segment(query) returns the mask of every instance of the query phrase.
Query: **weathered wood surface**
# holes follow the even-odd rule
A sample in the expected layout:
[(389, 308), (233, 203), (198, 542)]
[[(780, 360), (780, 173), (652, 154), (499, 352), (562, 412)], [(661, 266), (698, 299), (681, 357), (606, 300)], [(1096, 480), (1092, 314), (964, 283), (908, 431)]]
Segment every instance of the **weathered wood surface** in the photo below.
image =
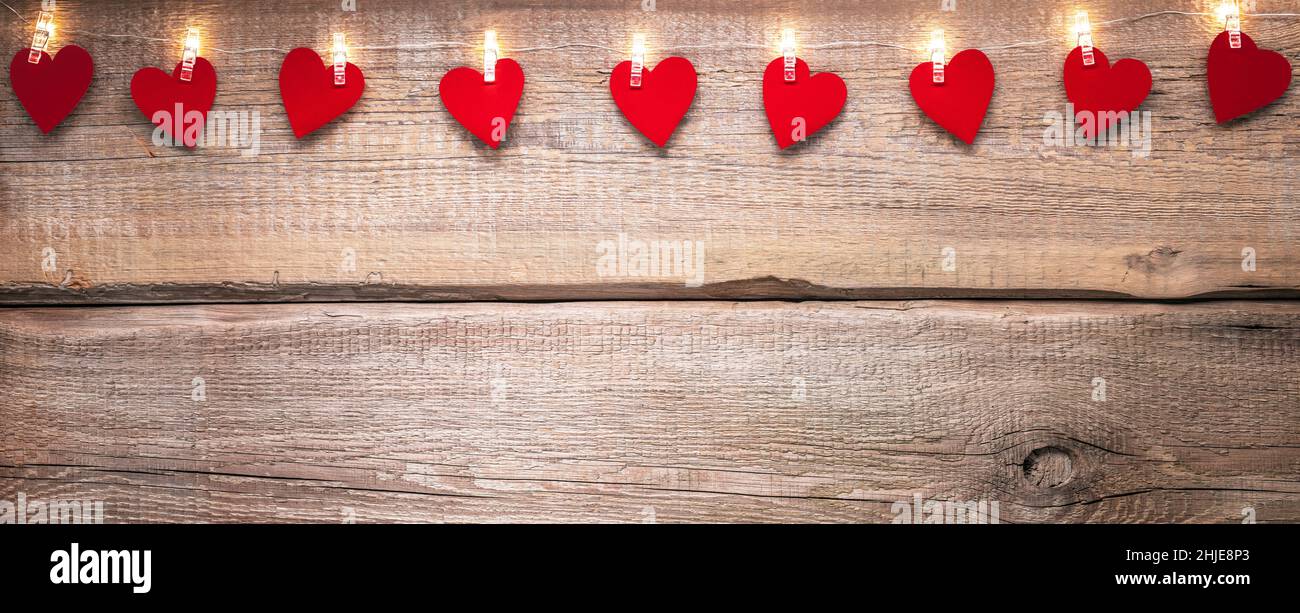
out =
[[(560, 305), (276, 305), (1, 310), (0, 320), (0, 500), (104, 499), (108, 521), (769, 521), (892, 521), (894, 502), (913, 499), (998, 501), (1003, 522), (1236, 522), (1251, 508), (1259, 521), (1300, 521), (1300, 304), (1219, 302), (1167, 307), (1120, 303), (579, 303)], [(1095, 399), (1097, 377), (1105, 379), (1105, 401)], [(203, 401), (194, 400), (195, 378), (203, 378)]]
[[(1206, 48), (1218, 27), (1210, 17), (1168, 15), (1098, 27), (1097, 43), (1114, 58), (1137, 57), (1150, 63), (1157, 84), (1144, 109), (1152, 113), (1152, 151), (1144, 159), (1127, 148), (1065, 148), (1044, 145), (1045, 115), (1066, 112), (1060, 75), (1075, 1), (960, 0), (956, 13), (941, 13), (938, 1), (660, 1), (651, 13), (636, 0), (414, 2), (362, 0), (355, 15), (328, 1), (63, 0), (56, 46), (77, 42), (93, 53), (99, 75), (79, 111), (50, 137), (41, 137), (6, 86), (0, 90), (0, 301), (11, 303), (376, 299), (556, 299), (670, 297), (1088, 297), (1295, 296), (1300, 288), (1296, 152), (1300, 99), (1292, 93), (1256, 116), (1224, 127), (1214, 125), (1204, 82)], [(246, 157), (233, 147), (185, 151), (151, 145), (152, 126), (132, 106), (127, 85), (135, 69), (176, 64), (180, 43), (104, 37), (93, 31), (178, 39), (187, 25), (198, 24), (221, 79), (217, 110), (261, 113), (261, 155)], [(925, 119), (907, 94), (906, 76), (924, 54), (883, 47), (808, 48), (840, 41), (883, 41), (921, 48), (934, 26), (946, 26), (951, 48), (985, 47), (998, 69), (998, 90), (983, 134), (973, 148), (960, 145)], [(353, 58), (368, 74), (368, 95), (350, 115), (302, 142), (294, 141), (278, 98), (279, 52), (229, 53), (243, 48), (325, 46), (336, 29), (357, 46), (459, 42), (469, 47), (355, 51)], [(657, 151), (631, 130), (609, 99), (606, 79), (625, 53), (591, 48), (510, 51), (583, 41), (623, 50), (637, 30), (649, 34), (652, 62), (673, 52), (689, 56), (701, 71), (698, 101), (669, 150)], [(846, 113), (830, 129), (792, 152), (778, 153), (762, 111), (759, 79), (783, 26), (796, 27), (810, 65), (843, 74), (851, 91)], [(497, 28), (507, 54), (522, 61), (530, 81), (507, 144), (497, 153), (471, 141), (439, 104), (436, 83), (448, 68), (481, 63), (480, 41), (487, 28)], [(703, 287), (687, 288), (682, 280), (597, 276), (597, 245), (624, 234), (632, 240), (703, 240), (707, 253)], [(1300, 19), (1247, 18), (1247, 29), (1261, 45), (1298, 57)], [(1164, 10), (1189, 10), (1188, 2), (1098, 0), (1087, 3), (1095, 22)], [(30, 41), (30, 27), (0, 8), (0, 35), (14, 51)], [(1260, 0), (1258, 11), (1296, 11), (1296, 3)], [(1258, 253), (1258, 270), (1243, 272), (1242, 251)], [(1003, 50), (1001, 44), (1046, 38), (1051, 43)], [(30, 17), (35, 0), (7, 0)], [(944, 270), (943, 249), (955, 250), (955, 270)]]

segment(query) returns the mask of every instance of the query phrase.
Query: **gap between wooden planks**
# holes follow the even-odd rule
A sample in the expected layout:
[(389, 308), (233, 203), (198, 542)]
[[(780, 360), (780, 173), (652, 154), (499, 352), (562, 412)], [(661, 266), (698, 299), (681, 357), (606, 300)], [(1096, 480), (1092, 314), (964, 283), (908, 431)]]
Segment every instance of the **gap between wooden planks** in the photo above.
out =
[[(1157, 85), (1142, 110), (1152, 112), (1152, 151), (1144, 158), (1128, 148), (1063, 148), (1044, 144), (1045, 118), (1066, 111), (1060, 76), (1075, 2), (963, 0), (955, 13), (940, 13), (937, 2), (780, 1), (660, 3), (653, 13), (628, 0), (541, 2), (370, 2), (348, 15), (327, 2), (279, 1), (270, 20), (265, 3), (246, 0), (215, 3), (150, 0), (79, 2), (60, 2), (61, 44), (80, 43), (96, 57), (98, 78), (76, 115), (49, 137), (40, 136), (8, 89), (0, 87), (0, 302), (11, 304), (330, 300), (485, 300), (1020, 297), (1049, 298), (1300, 297), (1296, 152), (1300, 99), (1291, 93), (1255, 116), (1220, 127), (1213, 123), (1204, 80), (1205, 49), (1220, 26), (1211, 18), (1169, 15), (1101, 28), (1097, 42), (1112, 58), (1138, 57), (1152, 66)], [(369, 74), (367, 96), (355, 110), (305, 142), (292, 139), (275, 84), (281, 53), (208, 53), (221, 75), (217, 111), (259, 113), (263, 130), (259, 156), (219, 147), (190, 152), (150, 145), (151, 126), (132, 105), (126, 87), (135, 69), (175, 64), (179, 45), (75, 34), (82, 31), (178, 37), (188, 25), (199, 25), (208, 49), (327, 47), (331, 32), (343, 30), (358, 49), (353, 60)], [(813, 68), (841, 73), (852, 91), (846, 112), (831, 128), (790, 153), (777, 152), (761, 108), (759, 80), (782, 28), (794, 26), (803, 45), (868, 39), (923, 47), (929, 30), (942, 25), (954, 50), (1060, 36), (1054, 44), (991, 51), (999, 87), (977, 146), (962, 146), (924, 118), (907, 95), (906, 76), (922, 55), (882, 48), (803, 49)], [(606, 80), (620, 53), (576, 47), (518, 54), (530, 80), (508, 143), (496, 153), (476, 143), (447, 115), (436, 96), (437, 79), (450, 68), (482, 61), (475, 46), (489, 27), (499, 31), (505, 50), (582, 41), (623, 49), (636, 31), (648, 34), (652, 62), (674, 52), (689, 56), (701, 72), (699, 100), (668, 150), (657, 151), (630, 129), (609, 98)], [(633, 240), (701, 241), (707, 253), (702, 288), (688, 288), (682, 280), (598, 275), (598, 244), (624, 235)], [(1300, 48), (1300, 20), (1248, 18), (1248, 30), (1258, 43), (1295, 57)], [(1088, 3), (1094, 22), (1186, 6), (1182, 3), (1103, 0)], [(463, 40), (465, 48), (367, 52), (361, 47)], [(29, 28), (10, 15), (0, 22), (0, 35), (17, 45), (30, 38)], [(728, 41), (774, 44), (770, 53), (744, 48), (688, 49)], [(1246, 249), (1257, 255), (1254, 270), (1243, 269)]]
[(1300, 303), (1218, 302), (1188, 305), (947, 301), (848, 303), (670, 303), (270, 305), (0, 310), (0, 498), (105, 500), (107, 521), (893, 521), (899, 501), (998, 501), (1003, 522), (1237, 522), (1252, 511), (1259, 522), (1300, 520)]

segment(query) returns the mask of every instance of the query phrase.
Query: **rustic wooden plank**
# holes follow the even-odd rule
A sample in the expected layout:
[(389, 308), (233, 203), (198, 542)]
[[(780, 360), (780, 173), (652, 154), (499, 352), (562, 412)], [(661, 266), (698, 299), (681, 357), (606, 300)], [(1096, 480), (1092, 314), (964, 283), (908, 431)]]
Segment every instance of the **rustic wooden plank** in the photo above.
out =
[[(675, 297), (1086, 297), (1295, 296), (1300, 288), (1296, 198), (1299, 98), (1292, 93), (1252, 119), (1215, 127), (1204, 85), (1204, 56), (1216, 26), (1209, 17), (1167, 15), (1098, 28), (1098, 42), (1112, 57), (1141, 57), (1155, 72), (1151, 155), (1137, 158), (1129, 148), (1061, 148), (1043, 143), (1046, 114), (1066, 112), (1060, 73), (1074, 1), (961, 0), (955, 13), (938, 12), (939, 1), (660, 1), (651, 13), (637, 0), (362, 2), (354, 15), (315, 0), (194, 2), (150, 0), (63, 1), (57, 45), (77, 42), (94, 53), (99, 76), (80, 110), (50, 137), (40, 137), (7, 87), (0, 91), (0, 302), (406, 299), (548, 299)], [(699, 100), (669, 150), (658, 152), (632, 132), (609, 99), (605, 79), (624, 53), (581, 47), (515, 53), (531, 79), (509, 142), (497, 153), (470, 141), (437, 101), (437, 80), (448, 68), (482, 61), (475, 47), (354, 51), (369, 76), (367, 97), (347, 118), (300, 143), (293, 139), (279, 102), (276, 78), (281, 52), (222, 53), (254, 47), (327, 46), (330, 32), (343, 29), (356, 46), (477, 42), (488, 27), (496, 27), (507, 50), (586, 41), (622, 50), (635, 30), (649, 34), (653, 59), (675, 52), (690, 56), (701, 72)], [(839, 71), (849, 83), (851, 101), (838, 123), (794, 152), (776, 152), (761, 106), (758, 79), (775, 52), (723, 44), (767, 45), (783, 26), (796, 26), (806, 47), (844, 41), (886, 41), (922, 47), (932, 26), (946, 26), (952, 48), (986, 47), (998, 69), (999, 86), (984, 133), (974, 147), (961, 146), (923, 118), (906, 93), (906, 75), (923, 54), (882, 47), (806, 48), (801, 54), (817, 69)], [(150, 145), (151, 127), (132, 106), (127, 85), (138, 67), (174, 65), (180, 45), (93, 35), (115, 32), (176, 39), (188, 24), (198, 24), (221, 79), (217, 110), (259, 112), (263, 133), (255, 158), (229, 147), (187, 152)], [(596, 249), (622, 234), (633, 240), (702, 240), (706, 253), (702, 287), (686, 287), (683, 278), (600, 277)], [(1248, 30), (1261, 44), (1295, 57), (1300, 50), (1300, 19), (1248, 18)], [(1099, 0), (1087, 4), (1095, 21), (1188, 7), (1186, 2)], [(29, 27), (0, 9), (0, 31), (14, 49), (30, 40)], [(1000, 50), (998, 44), (1055, 37), (1051, 44)], [(1258, 253), (1258, 270), (1244, 272), (1242, 251)], [(1260, 1), (1259, 11), (1294, 9), (1291, 3)], [(944, 268), (946, 248), (955, 250), (955, 269)], [(30, 16), (35, 1), (10, 2)]]
[(1252, 508), (1258, 521), (1300, 521), (1300, 304), (1211, 302), (1200, 304), (908, 302), (704, 303), (436, 304), (354, 304), (2, 310), (0, 318), (0, 500), (104, 499), (108, 521), (733, 521), (892, 521), (898, 500), (998, 501), (1003, 522), (1234, 522)]

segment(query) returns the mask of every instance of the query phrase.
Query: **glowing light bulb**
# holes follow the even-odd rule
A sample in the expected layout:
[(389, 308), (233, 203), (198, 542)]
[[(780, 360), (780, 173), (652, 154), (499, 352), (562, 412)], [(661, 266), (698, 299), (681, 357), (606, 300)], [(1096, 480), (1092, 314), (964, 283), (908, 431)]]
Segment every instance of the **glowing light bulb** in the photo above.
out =
[(1240, 14), (1240, 9), (1237, 2), (1229, 0), (1222, 3), (1217, 10), (1220, 20), (1225, 22), (1225, 26), (1230, 17), (1239, 16)]

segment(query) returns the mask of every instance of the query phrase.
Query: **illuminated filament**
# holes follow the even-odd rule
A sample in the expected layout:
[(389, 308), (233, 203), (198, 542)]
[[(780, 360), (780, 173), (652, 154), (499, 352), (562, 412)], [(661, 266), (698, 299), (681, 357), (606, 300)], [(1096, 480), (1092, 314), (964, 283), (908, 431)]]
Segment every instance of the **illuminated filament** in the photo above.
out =
[(46, 49), (53, 34), (54, 29), (53, 18), (54, 16), (52, 12), (41, 12), (37, 21), (28, 60), (32, 64), (39, 64), (43, 54)]
[(347, 49), (345, 41), (345, 35), (342, 33), (334, 33), (334, 40), (332, 55), (334, 71), (334, 86), (346, 86)]
[(1075, 28), (1077, 36), (1078, 45), (1082, 51), (1083, 65), (1092, 67), (1095, 63), (1095, 56), (1093, 42), (1092, 31), (1089, 18), (1086, 11), (1080, 11), (1077, 15)]
[(931, 33), (930, 53), (933, 70), (933, 84), (943, 84), (945, 80), (946, 54), (946, 46), (944, 32), (943, 30), (937, 30)]
[(645, 36), (641, 34), (636, 34), (633, 39), (630, 85), (633, 88), (640, 88), (643, 83), (643, 76), (645, 64), (646, 53), (647, 53)]
[(486, 83), (495, 83), (496, 79), (496, 66), (500, 53), (496, 31), (485, 31), (484, 58), (484, 77)]
[(200, 38), (199, 31), (195, 28), (189, 28), (185, 40), (180, 76), (181, 81), (186, 82), (192, 81), (195, 65), (199, 56), (200, 42)]
[(1224, 21), (1225, 29), (1229, 34), (1230, 47), (1234, 49), (1240, 49), (1242, 45), (1240, 9), (1238, 2), (1234, 0), (1230, 2), (1226, 2), (1220, 7), (1219, 11)]
[(784, 78), (785, 82), (792, 83), (796, 81), (796, 74), (797, 58), (795, 50), (795, 34), (793, 29), (784, 29), (782, 39), (782, 51), (784, 58)]

